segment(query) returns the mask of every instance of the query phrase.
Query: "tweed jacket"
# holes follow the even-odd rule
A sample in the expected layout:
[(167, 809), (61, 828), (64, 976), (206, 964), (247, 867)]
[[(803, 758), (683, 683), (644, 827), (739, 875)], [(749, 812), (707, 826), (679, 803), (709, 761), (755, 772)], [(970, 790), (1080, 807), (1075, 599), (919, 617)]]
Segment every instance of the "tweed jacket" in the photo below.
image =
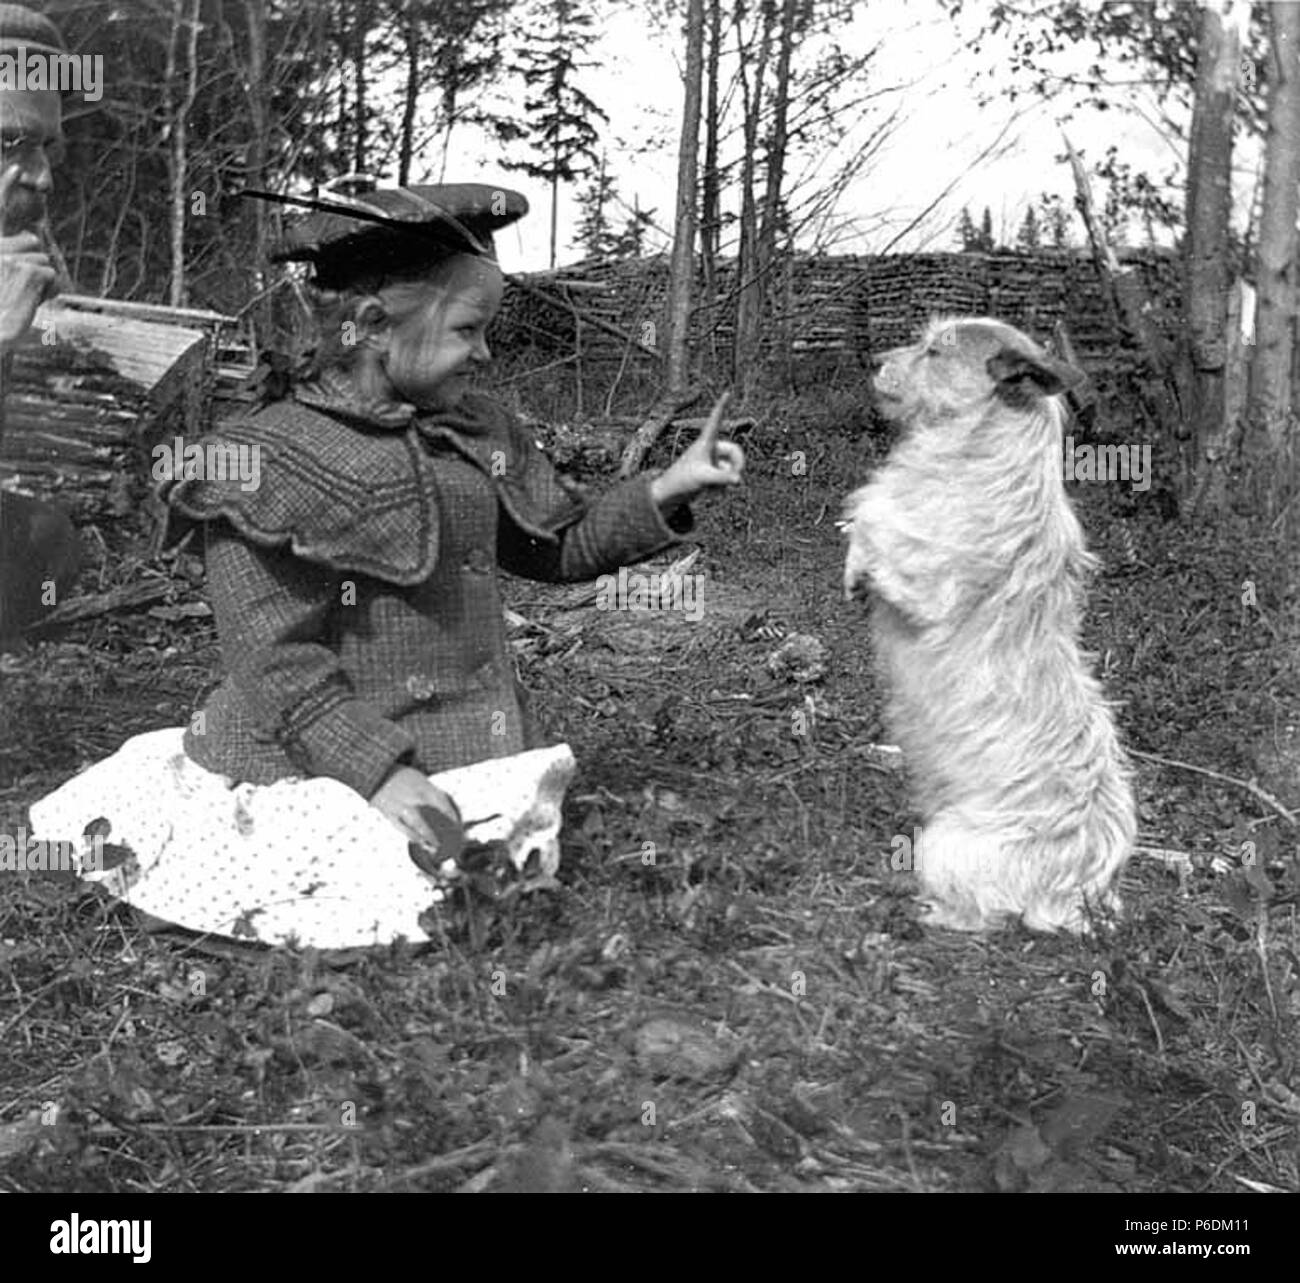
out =
[(203, 523), (208, 592), (217, 622), (226, 676), (186, 732), (186, 751), (201, 765), (238, 781), (263, 784), (292, 776), (330, 776), (370, 798), (395, 766), (404, 763), (429, 773), (530, 748), (505, 632), (496, 569), (544, 581), (584, 580), (655, 554), (692, 529), (690, 510), (680, 509), (666, 523), (643, 476), (624, 482), (589, 504), (560, 478), (518, 420), (488, 398), (469, 393), (455, 412), (418, 416), (396, 427), (302, 391), (201, 438), (209, 461), (215, 445), (258, 460), (257, 483), (188, 474), (162, 487), (176, 525)]

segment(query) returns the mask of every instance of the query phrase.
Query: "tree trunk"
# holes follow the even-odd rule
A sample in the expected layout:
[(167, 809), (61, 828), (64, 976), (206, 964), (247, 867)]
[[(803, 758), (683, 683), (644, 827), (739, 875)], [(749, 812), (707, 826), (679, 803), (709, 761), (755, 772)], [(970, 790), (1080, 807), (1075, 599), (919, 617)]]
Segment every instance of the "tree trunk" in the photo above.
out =
[(718, 299), (717, 272), (721, 230), (719, 157), (719, 91), (718, 80), (722, 33), (721, 0), (708, 0), (708, 46), (706, 67), (707, 89), (704, 115), (705, 153), (702, 180), (702, 197), (700, 239), (705, 323), (702, 328), (707, 337), (711, 352), (716, 358), (716, 315)]
[[(760, 336), (761, 287), (757, 275), (757, 213), (754, 189), (755, 157), (765, 78), (774, 21), (774, 0), (764, 0), (760, 46), (754, 72), (752, 96), (747, 87), (743, 53), (740, 68), (744, 114), (744, 155), (741, 172), (740, 244), (737, 265), (736, 321), (733, 354), (733, 373), (743, 399), (748, 399), (756, 377)], [(738, 29), (740, 17), (738, 12), (736, 20)]]
[(697, 179), (703, 55), (703, 0), (689, 0), (687, 18), (684, 104), (680, 139), (675, 226), (670, 279), (667, 391), (672, 395), (685, 390), (688, 379), (690, 322), (694, 285)]
[[(1191, 396), (1191, 434), (1196, 453), (1199, 497), (1220, 462), (1216, 456), (1224, 437), (1224, 372), (1226, 357), (1225, 330), (1228, 292), (1227, 253), (1231, 198), (1232, 133), (1243, 15), (1248, 19), (1249, 5), (1242, 0), (1229, 0), (1222, 17), (1216, 0), (1203, 0), (1194, 106), (1187, 176), (1184, 309)], [(1212, 504), (1222, 503), (1222, 488), (1215, 484), (1208, 496)]]
[[(267, 23), (266, 0), (244, 0), (248, 47), (248, 101), (250, 134), (246, 162), (246, 186), (265, 191), (268, 185), (266, 175), (269, 125), (267, 67)], [(252, 200), (244, 203), (250, 207), (254, 225), (253, 275), (255, 291), (260, 297), (266, 289), (266, 266), (269, 249), (267, 205), (264, 201)], [(262, 297), (253, 310), (254, 349), (266, 342), (271, 330), (271, 311), (269, 299)]]
[(560, 150), (557, 142), (552, 153), (550, 229), (549, 240), (549, 264), (551, 271), (555, 270), (557, 262), (558, 217), (558, 206), (560, 175)]
[(407, 19), (403, 25), (406, 60), (406, 77), (399, 149), (398, 184), (404, 187), (409, 183), (414, 144), (414, 132), (420, 84), (420, 26), (408, 4)]
[(770, 290), (772, 269), (775, 258), (785, 158), (787, 149), (790, 66), (795, 35), (796, 13), (796, 0), (783, 0), (779, 38), (776, 77), (772, 107), (773, 119), (766, 154), (765, 190), (758, 233), (753, 277), (756, 301), (755, 311), (761, 322)]
[(354, 20), (352, 58), (355, 84), (354, 89), (354, 116), (355, 122), (353, 172), (359, 174), (365, 173), (367, 150), (366, 117), (367, 103), (366, 45), (368, 6), (363, 0), (358, 0), (354, 12)]
[[(167, 52), (168, 154), (168, 169), (170, 192), (170, 273), (168, 299), (170, 306), (179, 307), (185, 304), (186, 291), (184, 250), (186, 221), (189, 213), (188, 168), (188, 119), (197, 95), (199, 14), (200, 0), (173, 0), (171, 33)], [(184, 32), (184, 92), (180, 103), (176, 104), (170, 88), (177, 69), (177, 46)]]
[(1115, 326), (1128, 330), (1142, 355), (1137, 390), (1139, 405), (1149, 425), (1170, 458), (1177, 458), (1186, 436), (1174, 353), (1151, 315), (1151, 302), (1137, 267), (1122, 265), (1108, 241), (1094, 202), (1083, 163), (1068, 137), (1062, 134), (1076, 185), (1076, 204), (1088, 236), (1103, 294)]
[(1300, 204), (1300, 6), (1277, 2), (1269, 5), (1274, 60), (1268, 107), (1268, 129), (1256, 279), (1258, 294), (1256, 344), (1250, 366), (1244, 444), (1250, 470), (1255, 473), (1268, 516), (1274, 514), (1295, 482), (1294, 463), (1284, 464), (1288, 438), (1296, 293), (1297, 215)]

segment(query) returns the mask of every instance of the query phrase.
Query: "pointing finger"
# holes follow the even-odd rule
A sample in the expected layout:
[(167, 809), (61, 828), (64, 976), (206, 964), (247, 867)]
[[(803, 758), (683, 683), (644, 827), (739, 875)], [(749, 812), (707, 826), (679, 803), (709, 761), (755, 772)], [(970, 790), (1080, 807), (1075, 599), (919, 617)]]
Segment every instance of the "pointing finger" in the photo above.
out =
[(724, 413), (731, 396), (730, 391), (724, 391), (717, 400), (705, 425), (701, 434), (707, 442), (711, 443), (716, 437), (722, 422)]
[(717, 437), (731, 393), (725, 390), (718, 399), (696, 442), (697, 447), (701, 448), (706, 452), (710, 462), (717, 463)]

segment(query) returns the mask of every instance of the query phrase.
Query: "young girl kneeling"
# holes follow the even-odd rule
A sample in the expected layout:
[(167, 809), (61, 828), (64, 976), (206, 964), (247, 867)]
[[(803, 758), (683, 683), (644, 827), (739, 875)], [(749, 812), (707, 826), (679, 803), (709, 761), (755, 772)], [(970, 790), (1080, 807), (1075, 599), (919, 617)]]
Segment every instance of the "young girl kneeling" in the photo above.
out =
[[(347, 198), (354, 208), (390, 220), (383, 226), (336, 211), (303, 219), (278, 257), (309, 260), (322, 298), (321, 338), (311, 375), (287, 396), (203, 439), (205, 458), (239, 458), (253, 465), (226, 479), (196, 475), (171, 484), (165, 496), (181, 525), (202, 528), (209, 590), (227, 676), (186, 729), (142, 735), (32, 808), (35, 837), (79, 837), (87, 825), (132, 857), (100, 875), (114, 892), (156, 916), (207, 932), (335, 947), (425, 937), (417, 919), (436, 896), (433, 880), (408, 856), (408, 841), (429, 852), (458, 850), (467, 822), (475, 839), (504, 838), (517, 854), (530, 844), (553, 869), (559, 798), (573, 765), (566, 746), (515, 756), (534, 748), (507, 647), (495, 567), (546, 582), (589, 579), (655, 554), (691, 530), (688, 502), (704, 490), (736, 484), (744, 464), (738, 445), (717, 440), (718, 417), (660, 477), (634, 477), (587, 505), (565, 486), (517, 418), (468, 386), (468, 375), (490, 357), (484, 335), (501, 302), (504, 281), (491, 251), (491, 233), (527, 211), (522, 196), (485, 186), (377, 190)], [(451, 791), (484, 813), (463, 817)], [(501, 767), (460, 767), (506, 758)]]

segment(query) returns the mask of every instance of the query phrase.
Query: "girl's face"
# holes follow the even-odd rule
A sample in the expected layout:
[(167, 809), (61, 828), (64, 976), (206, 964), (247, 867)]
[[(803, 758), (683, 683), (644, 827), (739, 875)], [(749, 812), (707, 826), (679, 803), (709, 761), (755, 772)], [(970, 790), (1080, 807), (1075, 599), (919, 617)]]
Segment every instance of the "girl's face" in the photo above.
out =
[(421, 409), (452, 409), (466, 392), (471, 368), (491, 359), (485, 340), (486, 328), (501, 305), (504, 283), (499, 267), (488, 259), (459, 254), (436, 267), (426, 279), (406, 288), (417, 291), (411, 307), (401, 309), (401, 319), (393, 320), (378, 335), (384, 372), (398, 398)]

